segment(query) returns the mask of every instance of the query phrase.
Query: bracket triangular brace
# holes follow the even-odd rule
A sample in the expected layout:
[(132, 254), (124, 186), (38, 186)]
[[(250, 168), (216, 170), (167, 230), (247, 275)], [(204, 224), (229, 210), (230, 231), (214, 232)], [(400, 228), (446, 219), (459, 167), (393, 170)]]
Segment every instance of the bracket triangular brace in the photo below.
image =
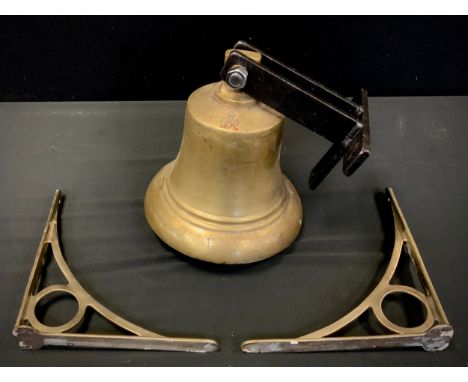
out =
[[(347, 314), (333, 323), (323, 328), (308, 334), (295, 338), (271, 339), (256, 339), (243, 342), (241, 347), (244, 352), (251, 353), (292, 352), (312, 352), (405, 347), (421, 347), (427, 351), (436, 351), (445, 349), (453, 336), (453, 329), (448, 321), (429, 276), (415, 242), (392, 189), (387, 187), (386, 194), (391, 206), (395, 229), (394, 248), (388, 266), (381, 280), (369, 295), (356, 307)], [(415, 327), (406, 327), (400, 326), (389, 320), (383, 311), (382, 304), (386, 296), (397, 293), (407, 294), (419, 300), (426, 309), (426, 318), (423, 323)], [(337, 333), (364, 315), (370, 309), (379, 323), (390, 334), (359, 336), (341, 336)], [(395, 273), (403, 250), (409, 255), (417, 271), (418, 276), (424, 289), (424, 293), (410, 286), (391, 284), (392, 279)]]
[[(39, 349), (45, 346), (79, 348), (139, 349), (144, 350), (154, 350), (200, 352), (210, 352), (218, 350), (218, 345), (215, 340), (205, 339), (169, 337), (149, 331), (126, 320), (111, 311), (97, 301), (82, 287), (69, 268), (64, 258), (60, 247), (57, 221), (60, 207), (63, 201), (62, 193), (58, 189), (54, 197), (48, 218), (36, 256), (13, 332), (21, 349)], [(68, 294), (75, 298), (78, 304), (78, 310), (74, 317), (64, 324), (59, 326), (48, 326), (38, 320), (35, 311), (37, 305), (44, 297), (57, 292)], [(111, 323), (131, 334), (125, 335), (109, 335), (73, 332), (83, 320), (88, 309), (92, 309)], [(41, 290), (37, 290), (45, 263), (46, 252), (50, 246), (52, 255), (67, 282), (63, 284), (54, 284)]]

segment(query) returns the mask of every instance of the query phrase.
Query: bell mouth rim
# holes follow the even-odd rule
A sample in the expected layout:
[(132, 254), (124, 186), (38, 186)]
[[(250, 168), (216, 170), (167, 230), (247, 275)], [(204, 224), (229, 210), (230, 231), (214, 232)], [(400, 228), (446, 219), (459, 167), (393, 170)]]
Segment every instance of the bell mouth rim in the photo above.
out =
[(145, 195), (144, 208), (147, 221), (154, 232), (159, 238), (171, 247), (183, 254), (197, 259), (214, 263), (235, 264), (241, 264), (250, 263), (262, 260), (277, 254), (289, 246), (295, 239), (299, 233), (302, 225), (302, 206), (298, 194), (294, 187), (284, 174), (285, 183), (289, 185), (283, 208), (279, 209), (279, 213), (267, 217), (267, 219), (235, 224), (206, 223), (203, 219), (190, 220), (181, 215), (179, 210), (166, 200), (161, 189), (161, 183), (168, 170), (170, 163), (165, 166), (154, 176), (149, 185)]

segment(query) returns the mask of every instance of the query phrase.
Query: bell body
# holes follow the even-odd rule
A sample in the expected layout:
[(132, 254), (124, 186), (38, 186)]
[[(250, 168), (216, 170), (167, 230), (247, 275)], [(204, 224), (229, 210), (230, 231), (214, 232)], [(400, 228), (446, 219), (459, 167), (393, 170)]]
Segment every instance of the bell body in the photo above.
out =
[(145, 214), (150, 225), (157, 235), (170, 246), (183, 254), (209, 262), (234, 264), (255, 262), (276, 254), (290, 245), (299, 232), (302, 220), (302, 206), (296, 190), (287, 178), (282, 174), (280, 166), (280, 152), (283, 116), (241, 92), (235, 91), (221, 82), (204, 86), (192, 93), (187, 102), (183, 138), (177, 158), (161, 169), (152, 180), (145, 195)]

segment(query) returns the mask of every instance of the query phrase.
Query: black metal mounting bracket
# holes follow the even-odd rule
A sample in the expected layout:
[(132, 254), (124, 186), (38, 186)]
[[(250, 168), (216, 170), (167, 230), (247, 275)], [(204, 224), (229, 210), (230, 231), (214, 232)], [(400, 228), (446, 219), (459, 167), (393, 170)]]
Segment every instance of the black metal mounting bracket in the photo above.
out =
[[(238, 41), (230, 53), (221, 72), (221, 78), (231, 86), (242, 91), (309, 129), (324, 137), (333, 143), (331, 147), (313, 168), (309, 177), (309, 187), (314, 190), (342, 158), (343, 160), (343, 173), (349, 177), (370, 156), (370, 136), (367, 91), (362, 88), (359, 96), (355, 99), (348, 99), (329, 89), (320, 83), (287, 66), (255, 47), (244, 41)], [(261, 55), (261, 62), (257, 62), (243, 53), (245, 50), (257, 52)]]

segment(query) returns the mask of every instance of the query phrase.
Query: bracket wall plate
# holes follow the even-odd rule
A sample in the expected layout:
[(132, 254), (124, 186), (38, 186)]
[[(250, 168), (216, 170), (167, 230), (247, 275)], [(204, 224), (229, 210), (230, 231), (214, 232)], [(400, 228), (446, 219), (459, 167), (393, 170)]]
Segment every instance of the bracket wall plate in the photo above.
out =
[[(245, 341), (241, 346), (243, 351), (249, 353), (294, 352), (310, 352), (369, 349), (405, 347), (421, 347), (427, 351), (436, 351), (445, 349), (453, 336), (453, 329), (449, 323), (429, 276), (413, 237), (392, 189), (387, 187), (386, 192), (392, 211), (395, 235), (393, 251), (387, 268), (381, 280), (370, 294), (355, 308), (347, 314), (333, 323), (321, 329), (296, 338), (272, 339), (257, 339)], [(389, 295), (400, 293), (409, 295), (420, 301), (426, 310), (426, 317), (423, 323), (415, 327), (406, 327), (400, 326), (389, 320), (382, 308), (383, 301)], [(354, 322), (370, 309), (379, 323), (389, 334), (360, 336), (342, 336), (337, 333)], [(402, 253), (408, 253), (416, 269), (424, 291), (424, 293), (410, 286), (391, 283), (393, 277), (399, 264)]]
[[(69, 268), (63, 256), (59, 241), (57, 223), (60, 207), (63, 201), (62, 193), (58, 189), (54, 196), (48, 219), (38, 249), (13, 332), (13, 333), (21, 349), (39, 349), (45, 346), (80, 348), (132, 349), (199, 352), (210, 352), (218, 350), (218, 345), (215, 340), (205, 339), (169, 337), (149, 331), (126, 320), (111, 311), (97, 301), (82, 287)], [(78, 310), (74, 317), (65, 324), (53, 327), (44, 324), (37, 318), (35, 310), (39, 302), (47, 296), (57, 292), (71, 295), (78, 302)], [(88, 310), (94, 310), (108, 321), (131, 334), (127, 335), (114, 335), (79, 333), (74, 332), (83, 320)], [(52, 255), (67, 282), (66, 284), (57, 284), (38, 290), (42, 272), (45, 264), (45, 257), (50, 246)]]

